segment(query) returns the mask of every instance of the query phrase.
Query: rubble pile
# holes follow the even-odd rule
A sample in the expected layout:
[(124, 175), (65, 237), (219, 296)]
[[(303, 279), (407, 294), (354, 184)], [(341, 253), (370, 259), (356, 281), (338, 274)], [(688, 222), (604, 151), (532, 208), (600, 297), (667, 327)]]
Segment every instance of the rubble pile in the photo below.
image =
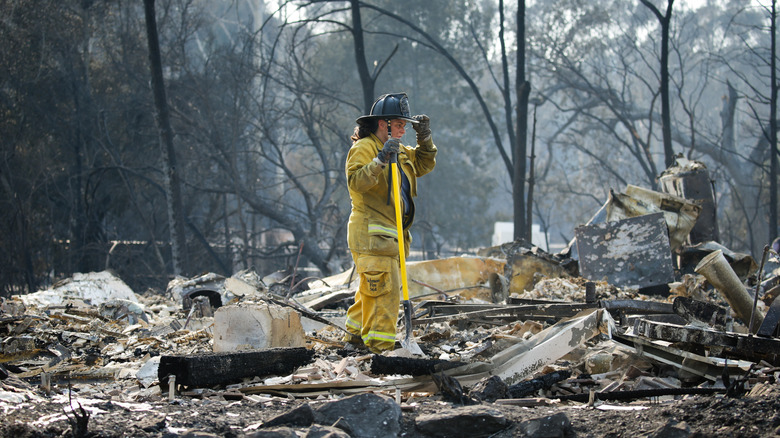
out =
[[(0, 408), (8, 418), (22, 418), (24, 410), (56, 406), (23, 426), (18, 421), (5, 424), (2, 437), (33, 429), (47, 431), (38, 436), (87, 436), (91, 421), (120, 411), (133, 413), (145, 436), (185, 436), (186, 407), (201, 407), (201, 428), (223, 436), (557, 436), (570, 436), (583, 427), (576, 410), (549, 413), (550, 406), (638, 412), (654, 404), (706, 397), (721, 398), (776, 397), (780, 366), (777, 326), (780, 320), (778, 255), (767, 249), (760, 264), (710, 241), (700, 244), (683, 242), (695, 223), (696, 204), (632, 188), (635, 197), (614, 193), (603, 214), (578, 230), (576, 241), (563, 253), (553, 255), (520, 241), (486, 249), (478, 255), (408, 263), (410, 295), (414, 303), (413, 333), (424, 354), (415, 356), (403, 348), (378, 356), (342, 342), (344, 312), (358, 285), (353, 271), (292, 286), (291, 276), (242, 272), (227, 278), (212, 273), (172, 281), (165, 292), (135, 293), (110, 272), (79, 274), (44, 291), (3, 300), (0, 316)], [(677, 213), (653, 207), (654, 196), (678, 207)], [(689, 431), (690, 426), (671, 421), (655, 430)], [(217, 424), (207, 422), (214, 405), (222, 417)], [(668, 227), (670, 231), (658, 239), (657, 227)], [(716, 259), (714, 271), (706, 266)]]

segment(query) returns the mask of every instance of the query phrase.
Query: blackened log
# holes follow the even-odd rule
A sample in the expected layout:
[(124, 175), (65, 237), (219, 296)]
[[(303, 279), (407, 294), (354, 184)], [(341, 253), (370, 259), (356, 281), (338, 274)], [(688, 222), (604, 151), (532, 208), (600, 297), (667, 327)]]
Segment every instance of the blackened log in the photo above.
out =
[(525, 381), (509, 386), (509, 393), (512, 398), (521, 398), (533, 393), (543, 388), (547, 388), (560, 381), (567, 379), (571, 376), (571, 372), (567, 370), (562, 370), (543, 375), (541, 377)]
[(263, 423), (261, 427), (266, 428), (281, 426), (294, 427), (308, 427), (315, 423), (315, 413), (309, 403), (277, 416), (270, 420)]
[[(643, 390), (623, 391), (599, 392), (594, 393), (595, 399), (604, 401), (609, 400), (624, 401), (650, 397), (672, 396), (685, 395), (709, 395), (722, 393), (726, 393), (726, 388), (704, 388), (695, 387), (691, 388), (660, 388)], [(580, 394), (565, 395), (555, 396), (555, 398), (564, 401), (589, 402), (590, 393), (585, 392)]]
[(459, 404), (464, 406), (478, 403), (478, 401), (465, 394), (461, 385), (458, 380), (443, 373), (433, 374), (432, 378), (439, 391), (444, 401)]
[(176, 384), (188, 387), (206, 387), (240, 382), (244, 378), (256, 377), (271, 375), (285, 375), (289, 374), (299, 367), (311, 363), (315, 351), (300, 347), (294, 348), (281, 348), (223, 353), (204, 353), (189, 355), (174, 355), (161, 357), (157, 375), (162, 387), (167, 386), (169, 376), (174, 375)]
[(464, 364), (461, 362), (456, 362), (438, 359), (426, 359), (398, 357), (391, 357), (379, 355), (374, 355), (372, 359), (371, 368), (371, 373), (377, 375), (406, 374), (414, 376), (429, 375), (448, 369), (457, 367)]

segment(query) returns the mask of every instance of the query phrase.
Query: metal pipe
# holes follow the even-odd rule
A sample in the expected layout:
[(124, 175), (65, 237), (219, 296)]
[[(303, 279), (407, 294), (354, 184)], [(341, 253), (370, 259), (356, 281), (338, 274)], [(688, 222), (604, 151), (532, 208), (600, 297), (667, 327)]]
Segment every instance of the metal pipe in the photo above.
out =
[[(716, 250), (702, 259), (694, 270), (698, 274), (702, 275), (722, 294), (736, 314), (743, 322), (749, 325), (751, 320), (751, 316), (752, 300), (744, 285), (729, 264), (721, 250)], [(760, 327), (764, 316), (757, 310), (755, 317)]]

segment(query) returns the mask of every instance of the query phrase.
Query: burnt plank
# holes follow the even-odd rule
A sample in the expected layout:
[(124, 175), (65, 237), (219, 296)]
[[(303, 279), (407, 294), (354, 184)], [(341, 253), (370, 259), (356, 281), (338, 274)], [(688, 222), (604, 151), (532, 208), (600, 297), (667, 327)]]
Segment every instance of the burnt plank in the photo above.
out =
[(634, 333), (638, 335), (653, 339), (658, 339), (670, 342), (696, 344), (708, 347), (724, 347), (736, 355), (755, 361), (763, 359), (771, 363), (776, 362), (776, 356), (780, 350), (780, 340), (730, 332), (725, 332), (688, 326), (683, 326), (665, 323), (654, 322), (643, 319), (635, 321)]
[(537, 378), (524, 381), (509, 386), (509, 393), (512, 398), (522, 398), (530, 395), (543, 388), (550, 388), (553, 384), (571, 377), (571, 371), (567, 370), (561, 370), (545, 374)]
[(778, 324), (780, 321), (780, 299), (775, 299), (770, 306), (765, 317), (763, 322), (759, 328), (757, 334), (761, 336), (773, 336), (776, 331)]
[(673, 308), (671, 304), (667, 303), (644, 300), (636, 300), (627, 299), (623, 300), (605, 300), (599, 301), (599, 307), (609, 310), (611, 314), (621, 312), (625, 314), (669, 314), (673, 313)]
[(207, 387), (240, 382), (242, 379), (258, 376), (291, 374), (298, 367), (311, 363), (315, 351), (300, 347), (295, 348), (280, 348), (220, 353), (203, 353), (188, 355), (166, 355), (161, 357), (158, 372), (158, 378), (161, 385), (166, 386), (169, 376), (175, 376), (175, 383), (188, 387)]
[(379, 355), (373, 355), (371, 365), (371, 373), (378, 375), (405, 374), (414, 376), (429, 375), (445, 370), (463, 365), (463, 362), (456, 362), (439, 359), (429, 359), (415, 358), (395, 357)]
[(715, 304), (687, 297), (677, 296), (672, 303), (674, 313), (684, 318), (689, 322), (694, 321), (698, 321), (720, 328), (724, 327), (730, 320), (728, 310)]
[[(643, 398), (651, 398), (665, 396), (700, 395), (708, 395), (724, 393), (728, 391), (724, 388), (710, 387), (705, 388), (694, 387), (690, 388), (659, 388), (639, 390), (620, 391), (598, 392), (594, 392), (594, 399), (605, 401), (611, 400), (622, 401), (628, 401)], [(582, 393), (581, 394), (563, 395), (559, 395), (554, 398), (564, 401), (573, 401), (585, 403), (589, 401), (590, 393)]]
[(429, 311), (434, 316), (412, 320), (414, 326), (437, 322), (446, 322), (458, 320), (471, 321), (478, 319), (510, 320), (541, 319), (552, 318), (556, 319), (575, 316), (583, 310), (596, 308), (596, 304), (576, 303), (546, 304), (514, 306), (492, 305), (428, 305)]

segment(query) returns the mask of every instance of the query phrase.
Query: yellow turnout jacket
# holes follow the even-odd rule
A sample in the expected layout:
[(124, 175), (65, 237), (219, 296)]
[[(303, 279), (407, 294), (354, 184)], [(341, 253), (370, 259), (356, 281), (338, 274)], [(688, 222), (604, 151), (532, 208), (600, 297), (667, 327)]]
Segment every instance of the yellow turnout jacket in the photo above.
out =
[[(372, 134), (355, 142), (349, 151), (345, 168), (352, 205), (348, 228), (348, 244), (351, 252), (368, 255), (398, 257), (397, 230), (395, 220), (394, 201), (392, 197), (392, 187), (388, 187), (388, 174), (391, 168), (389, 164), (383, 167), (373, 160), (384, 146), (376, 135)], [(399, 164), (409, 181), (411, 198), (418, 196), (416, 178), (432, 171), (435, 165), (436, 148), (431, 139), (423, 144), (412, 147), (401, 145), (398, 157)], [(414, 205), (409, 208), (412, 217), (405, 218), (404, 241), (407, 253), (412, 238), (408, 230), (413, 220)]]

